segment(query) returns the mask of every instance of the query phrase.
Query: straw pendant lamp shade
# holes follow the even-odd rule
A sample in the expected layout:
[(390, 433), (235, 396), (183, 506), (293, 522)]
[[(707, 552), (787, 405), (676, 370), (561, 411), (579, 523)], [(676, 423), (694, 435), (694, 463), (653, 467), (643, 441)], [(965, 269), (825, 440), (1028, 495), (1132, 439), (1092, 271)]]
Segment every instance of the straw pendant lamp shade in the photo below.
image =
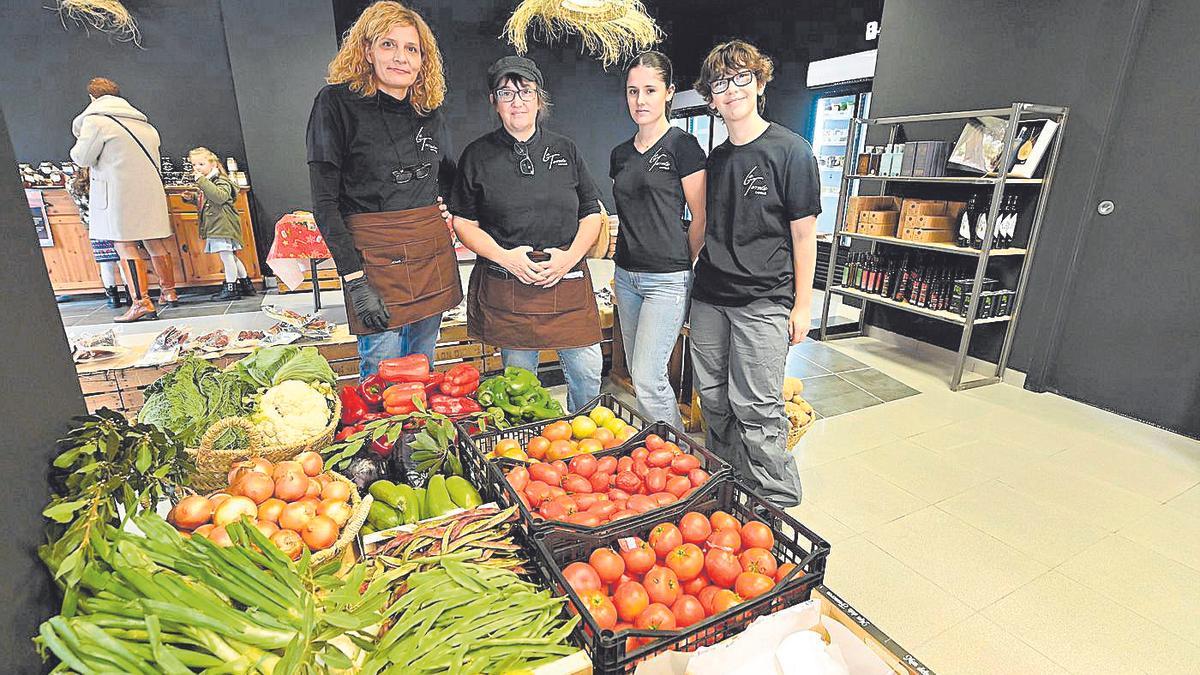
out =
[(605, 68), (624, 59), (648, 49), (661, 40), (663, 34), (640, 0), (523, 0), (506, 23), (504, 34), (520, 55), (528, 51), (528, 33), (531, 28), (543, 34), (548, 42), (570, 34), (579, 34), (585, 50), (600, 58)]

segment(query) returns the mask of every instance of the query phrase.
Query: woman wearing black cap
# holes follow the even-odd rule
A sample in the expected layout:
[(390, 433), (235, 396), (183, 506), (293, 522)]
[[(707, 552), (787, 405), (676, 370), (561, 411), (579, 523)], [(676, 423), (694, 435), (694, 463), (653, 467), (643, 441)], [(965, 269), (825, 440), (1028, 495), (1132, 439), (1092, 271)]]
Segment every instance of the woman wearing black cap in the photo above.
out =
[(342, 277), (351, 332), (357, 336), (361, 377), (375, 373), (382, 359), (422, 353), (432, 361), (443, 312), (460, 304), (463, 295), (450, 233), (438, 210), (439, 195), (447, 193), (455, 177), (448, 131), (438, 108), (445, 98), (445, 83), (437, 41), (420, 15), (396, 2), (377, 2), (366, 9), (347, 34), (340, 51), (329, 66), (328, 83), (316, 96), (308, 126), (308, 159), (316, 220)]
[(536, 370), (539, 350), (556, 349), (568, 386), (568, 409), (576, 410), (599, 393), (602, 363), (599, 315), (585, 256), (599, 235), (602, 222), (598, 192), (572, 140), (538, 126), (539, 118), (550, 104), (541, 72), (532, 60), (513, 56), (501, 58), (488, 70), (490, 98), (503, 126), (469, 144), (462, 154), (449, 206), (460, 241), (479, 256), (470, 278), (467, 307), (469, 336), (502, 348), (503, 364)]

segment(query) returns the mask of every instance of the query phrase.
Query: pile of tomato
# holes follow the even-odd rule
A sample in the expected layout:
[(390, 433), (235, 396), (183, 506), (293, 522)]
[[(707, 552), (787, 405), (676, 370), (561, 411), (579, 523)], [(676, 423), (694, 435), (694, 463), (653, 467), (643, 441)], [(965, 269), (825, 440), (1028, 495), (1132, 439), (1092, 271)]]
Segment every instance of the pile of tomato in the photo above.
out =
[(525, 462), (565, 460), (575, 455), (597, 453), (617, 446), (633, 437), (638, 430), (617, 417), (609, 408), (598, 406), (586, 415), (577, 416), (571, 420), (559, 420), (546, 425), (539, 435), (533, 437), (524, 446), (515, 438), (500, 439), (489, 454), (489, 458), (505, 458)]
[[(775, 541), (770, 527), (756, 519), (743, 524), (727, 512), (717, 511), (710, 516), (690, 511), (676, 523), (662, 523), (652, 529), (647, 540), (636, 537), (619, 538), (616, 548), (596, 548), (586, 561), (573, 562), (564, 568), (563, 574), (599, 627), (617, 632), (628, 629), (673, 630), (685, 628), (768, 592), (796, 567), (790, 563), (779, 564), (771, 551)], [(651, 640), (630, 638), (625, 647), (632, 649)]]
[(684, 452), (675, 444), (651, 433), (644, 443), (625, 457), (606, 456), (598, 458), (589, 454), (575, 455), (567, 462), (560, 460), (515, 467), (505, 472), (508, 482), (535, 517), (593, 527), (673, 503), (689, 496), (711, 478), (697, 457)]

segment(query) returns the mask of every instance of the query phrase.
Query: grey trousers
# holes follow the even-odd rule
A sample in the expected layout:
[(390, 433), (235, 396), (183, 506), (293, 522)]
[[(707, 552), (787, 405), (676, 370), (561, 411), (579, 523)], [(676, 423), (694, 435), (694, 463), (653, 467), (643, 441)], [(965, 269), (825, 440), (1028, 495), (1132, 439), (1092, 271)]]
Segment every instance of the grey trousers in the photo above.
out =
[(690, 315), (690, 337), (695, 387), (699, 395), (707, 430), (707, 442), (711, 450), (731, 464), (740, 477), (768, 501), (783, 507), (799, 505), (802, 494), (797, 465), (786, 446), (788, 427), (782, 396), (784, 374), (789, 346), (788, 323), (790, 312), (786, 306), (766, 300), (756, 301), (744, 307), (724, 307), (693, 300)]

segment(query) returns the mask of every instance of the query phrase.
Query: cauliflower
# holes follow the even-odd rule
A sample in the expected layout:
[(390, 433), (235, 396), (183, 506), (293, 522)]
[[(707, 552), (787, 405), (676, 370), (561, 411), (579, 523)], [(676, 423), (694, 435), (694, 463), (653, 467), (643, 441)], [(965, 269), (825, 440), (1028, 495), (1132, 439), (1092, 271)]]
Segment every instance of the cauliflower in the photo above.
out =
[(287, 380), (262, 392), (257, 398), (254, 412), (250, 415), (250, 420), (261, 434), (264, 442), (269, 445), (289, 445), (306, 441), (319, 434), (329, 422), (330, 410), (328, 399), (330, 388), (323, 384), (311, 384), (298, 380)]

